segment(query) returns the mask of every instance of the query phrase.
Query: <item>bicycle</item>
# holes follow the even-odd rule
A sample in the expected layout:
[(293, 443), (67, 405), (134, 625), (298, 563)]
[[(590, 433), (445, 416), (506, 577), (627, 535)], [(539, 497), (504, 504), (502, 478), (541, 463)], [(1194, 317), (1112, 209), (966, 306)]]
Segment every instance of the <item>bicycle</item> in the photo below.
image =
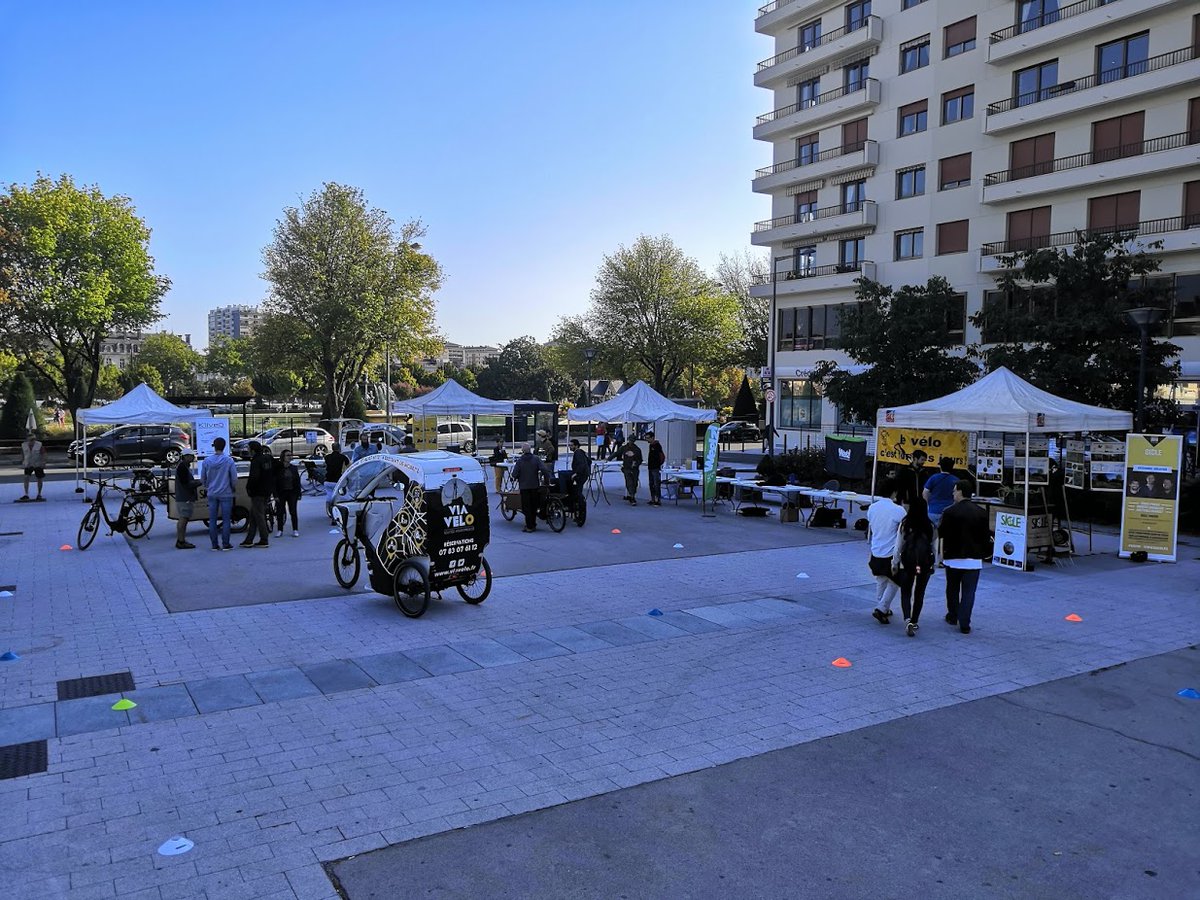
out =
[[(82, 519), (77, 535), (78, 550), (86, 550), (93, 542), (100, 526), (101, 518), (109, 527), (109, 537), (116, 533), (123, 533), (134, 539), (144, 537), (153, 525), (155, 513), (153, 506), (147, 497), (129, 488), (124, 488), (100, 479), (86, 479), (97, 486), (96, 497)], [(107, 488), (121, 492), (124, 496), (117, 517), (111, 518), (103, 501), (104, 493)]]

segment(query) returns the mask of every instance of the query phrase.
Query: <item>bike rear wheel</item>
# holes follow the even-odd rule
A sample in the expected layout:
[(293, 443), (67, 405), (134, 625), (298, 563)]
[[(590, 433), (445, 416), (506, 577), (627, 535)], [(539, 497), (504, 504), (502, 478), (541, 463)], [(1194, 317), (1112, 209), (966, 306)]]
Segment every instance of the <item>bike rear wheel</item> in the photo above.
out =
[(474, 605), (482, 603), (489, 595), (492, 584), (492, 572), (486, 558), (481, 557), (481, 563), (480, 570), (472, 580), (464, 584), (456, 585), (456, 589), (464, 600), (468, 603)]
[(556, 498), (551, 498), (547, 501), (546, 514), (546, 521), (553, 532), (560, 533), (566, 528), (566, 514), (565, 509), (561, 501)]
[(427, 575), (421, 566), (411, 561), (405, 561), (398, 567), (394, 581), (394, 600), (397, 606), (405, 616), (412, 618), (420, 617), (427, 609), (430, 598), (430, 589)]
[(100, 525), (100, 513), (96, 507), (92, 506), (85, 513), (78, 530), (77, 539), (77, 546), (79, 550), (86, 550), (94, 541)]
[(144, 499), (138, 499), (127, 504), (123, 512), (126, 522), (126, 533), (130, 538), (138, 539), (145, 536), (153, 525), (155, 514), (154, 508), (150, 502)]

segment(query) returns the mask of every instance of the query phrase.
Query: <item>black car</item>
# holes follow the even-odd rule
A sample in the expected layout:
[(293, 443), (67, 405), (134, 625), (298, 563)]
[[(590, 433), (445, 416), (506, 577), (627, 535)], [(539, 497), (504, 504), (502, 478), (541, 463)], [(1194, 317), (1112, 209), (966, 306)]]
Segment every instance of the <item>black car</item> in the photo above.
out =
[(721, 439), (726, 442), (758, 442), (762, 440), (762, 435), (758, 426), (750, 422), (738, 421), (730, 421), (721, 426), (720, 431)]
[[(176, 426), (154, 425), (129, 425), (114, 428), (95, 438), (90, 438), (86, 444), (88, 465), (100, 468), (106, 467), (118, 462), (135, 462), (146, 461), (176, 465), (180, 459), (183, 451), (191, 447), (191, 439), (187, 432)], [(70, 459), (79, 459), (83, 454), (84, 442), (76, 440), (69, 445), (67, 453)]]

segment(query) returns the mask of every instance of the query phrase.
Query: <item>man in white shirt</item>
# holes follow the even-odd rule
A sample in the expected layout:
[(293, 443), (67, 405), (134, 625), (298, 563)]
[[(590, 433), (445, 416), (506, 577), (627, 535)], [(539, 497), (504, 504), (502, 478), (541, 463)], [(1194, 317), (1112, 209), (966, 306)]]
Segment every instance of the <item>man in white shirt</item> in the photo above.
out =
[(900, 487), (894, 480), (888, 479), (880, 487), (880, 499), (871, 504), (867, 513), (870, 554), (869, 567), (876, 580), (877, 588), (876, 606), (871, 615), (881, 624), (890, 624), (891, 605), (899, 593), (899, 586), (892, 576), (892, 558), (895, 552), (899, 526), (907, 511), (896, 501)]

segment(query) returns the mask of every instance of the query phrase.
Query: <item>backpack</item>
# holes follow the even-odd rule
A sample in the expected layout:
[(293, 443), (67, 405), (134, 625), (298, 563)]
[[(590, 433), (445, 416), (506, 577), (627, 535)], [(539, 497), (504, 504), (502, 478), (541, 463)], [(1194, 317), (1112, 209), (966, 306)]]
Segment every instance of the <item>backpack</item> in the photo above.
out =
[(901, 567), (907, 571), (915, 572), (918, 567), (925, 571), (932, 571), (934, 560), (932, 542), (929, 536), (922, 532), (905, 536), (900, 556)]

